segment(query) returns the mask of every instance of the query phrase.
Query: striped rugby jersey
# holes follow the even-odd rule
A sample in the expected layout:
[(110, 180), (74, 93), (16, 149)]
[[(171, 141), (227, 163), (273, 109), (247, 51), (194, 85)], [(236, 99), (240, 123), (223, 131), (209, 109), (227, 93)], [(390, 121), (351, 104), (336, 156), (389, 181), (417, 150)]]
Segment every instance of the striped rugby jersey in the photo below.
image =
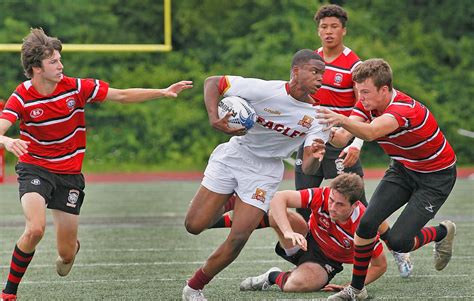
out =
[(41, 95), (33, 86), (30, 80), (20, 84), (9, 98), (0, 117), (14, 123), (20, 119), (20, 139), (30, 142), (27, 153), (19, 158), (19, 162), (40, 166), (54, 173), (67, 174), (80, 174), (86, 146), (86, 132), (84, 111), (86, 103), (103, 101), (107, 94), (109, 85), (105, 82), (93, 79), (82, 79), (63, 76), (53, 93), (47, 96)]
[[(312, 212), (308, 223), (311, 234), (319, 246), (321, 251), (329, 258), (338, 262), (352, 264), (354, 256), (354, 235), (361, 218), (366, 209), (362, 203), (357, 202), (357, 206), (350, 217), (345, 223), (331, 220), (328, 208), (328, 202), (331, 189), (328, 187), (314, 188), (300, 190), (302, 208), (310, 208)], [(383, 251), (383, 246), (378, 240), (374, 250), (373, 257), (378, 257)]]
[(398, 161), (407, 168), (414, 171), (425, 173), (433, 172), (445, 169), (454, 165), (456, 161), (456, 156), (451, 146), (441, 131), (436, 120), (430, 111), (422, 104), (401, 92), (393, 89), (392, 98), (390, 103), (384, 111), (378, 114), (374, 111), (367, 112), (359, 101), (353, 109), (352, 115), (361, 117), (366, 121), (371, 121), (380, 116), (386, 114), (393, 116), (398, 122), (399, 128), (390, 134), (377, 139), (378, 143), (389, 156), (394, 160)]
[[(356, 102), (356, 99), (353, 87), (352, 72), (361, 62), (358, 56), (349, 48), (345, 47), (343, 51), (336, 59), (331, 62), (325, 61), (326, 65), (325, 71), (323, 75), (322, 86), (312, 97), (322, 106), (332, 110), (337, 113), (349, 116)], [(324, 59), (323, 47), (321, 47), (316, 52)]]

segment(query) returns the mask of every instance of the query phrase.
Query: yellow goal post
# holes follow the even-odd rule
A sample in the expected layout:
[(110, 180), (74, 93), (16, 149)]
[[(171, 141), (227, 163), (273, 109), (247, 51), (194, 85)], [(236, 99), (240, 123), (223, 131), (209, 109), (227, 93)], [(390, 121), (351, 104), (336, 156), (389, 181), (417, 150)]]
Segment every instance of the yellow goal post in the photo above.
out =
[[(172, 50), (171, 35), (171, 0), (163, 0), (164, 8), (164, 44), (63, 44), (63, 51), (76, 52), (167, 52)], [(0, 44), (0, 52), (20, 52), (22, 44)]]

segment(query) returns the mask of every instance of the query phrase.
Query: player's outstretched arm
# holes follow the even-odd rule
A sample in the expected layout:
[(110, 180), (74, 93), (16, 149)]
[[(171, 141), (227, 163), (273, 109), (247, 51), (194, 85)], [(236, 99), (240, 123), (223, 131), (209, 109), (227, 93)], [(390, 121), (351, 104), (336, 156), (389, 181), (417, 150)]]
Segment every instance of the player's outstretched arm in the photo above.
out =
[(348, 117), (344, 115), (336, 113), (326, 108), (317, 108), (317, 118), (321, 124), (325, 124), (326, 128), (329, 128), (334, 126), (338, 127), (339, 126), (345, 129), (355, 136), (365, 141), (372, 141), (378, 138), (385, 136), (394, 131), (399, 127), (397, 121), (392, 115), (384, 114), (372, 120), (372, 123), (367, 123), (361, 118), (357, 116), (352, 116)]
[(15, 139), (5, 136), (4, 135), (9, 128), (11, 127), (12, 123), (9, 121), (4, 119), (0, 119), (0, 148), (4, 148), (8, 151), (12, 153), (16, 156), (19, 157), (27, 153), (28, 151), (28, 145), (30, 142), (19, 139)]
[(121, 89), (109, 88), (106, 98), (108, 100), (123, 103), (136, 103), (159, 98), (166, 97), (170, 97), (174, 98), (178, 96), (178, 94), (184, 90), (188, 89), (193, 88), (192, 81), (181, 81), (171, 85), (165, 89), (151, 89), (137, 88)]

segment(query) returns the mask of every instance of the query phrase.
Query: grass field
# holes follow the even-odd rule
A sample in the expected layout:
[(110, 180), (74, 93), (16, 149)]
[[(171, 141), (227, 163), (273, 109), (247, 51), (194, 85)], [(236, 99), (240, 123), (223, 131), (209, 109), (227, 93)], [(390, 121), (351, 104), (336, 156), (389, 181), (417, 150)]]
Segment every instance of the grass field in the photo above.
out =
[[(56, 256), (54, 235), (50, 215), (45, 236), (19, 288), (19, 300), (179, 300), (184, 283), (226, 236), (228, 229), (209, 230), (196, 237), (186, 233), (183, 222), (188, 203), (198, 186), (199, 182), (158, 182), (137, 184), (118, 183), (114, 184), (89, 184), (86, 190), (86, 201), (81, 213), (80, 237), (82, 246), (71, 274), (63, 279), (56, 275), (54, 264)], [(473, 180), (459, 180), (449, 199), (431, 225), (445, 219), (451, 219), (456, 222), (458, 231), (455, 244), (455, 253), (449, 266), (441, 272), (437, 272), (432, 265), (432, 245), (427, 246), (411, 254), (415, 265), (414, 275), (408, 279), (401, 279), (391, 256), (387, 273), (377, 282), (369, 286), (369, 293), (375, 300), (474, 300), (474, 254), (474, 207), (472, 202), (474, 193)], [(260, 274), (275, 265), (288, 270), (290, 265), (275, 255), (273, 249), (276, 239), (271, 229), (262, 229), (255, 232), (237, 260), (214, 279), (205, 289), (205, 295), (210, 300), (228, 300), (325, 299), (329, 293), (283, 294), (276, 287), (266, 292), (239, 292), (239, 283), (245, 277)], [(6, 280), (13, 246), (23, 230), (23, 216), (18, 202), (16, 184), (0, 185), (0, 273), (2, 284)], [(346, 265), (345, 270), (334, 279), (334, 283), (347, 283), (350, 279), (351, 266)], [(371, 195), (377, 181), (370, 180), (366, 182), (368, 195)], [(280, 188), (292, 188), (293, 182), (285, 181)]]

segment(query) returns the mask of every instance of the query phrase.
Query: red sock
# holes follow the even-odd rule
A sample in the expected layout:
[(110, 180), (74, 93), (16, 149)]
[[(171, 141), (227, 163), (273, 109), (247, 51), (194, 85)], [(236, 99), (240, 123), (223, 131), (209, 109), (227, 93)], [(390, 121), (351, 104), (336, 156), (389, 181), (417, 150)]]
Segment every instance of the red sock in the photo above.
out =
[(275, 284), (277, 284), (283, 292), (284, 285), (286, 284), (287, 280), (291, 273), (292, 272), (283, 272), (279, 273), (275, 280)]
[(192, 278), (191, 277), (188, 281), (188, 286), (196, 290), (202, 290), (206, 284), (207, 284), (211, 281), (213, 277), (208, 276), (203, 272), (202, 268), (199, 268), (195, 273)]
[(16, 244), (13, 254), (10, 266), (10, 270), (5, 288), (3, 291), (8, 294), (16, 294), (17, 292), (18, 286), (27, 268), (33, 257), (34, 252), (30, 253), (30, 254), (22, 252)]
[(372, 255), (376, 242), (375, 241), (367, 245), (354, 245), (354, 254), (353, 269), (351, 285), (353, 287), (360, 290), (364, 287), (366, 277), (368, 268)]
[(414, 241), (414, 245), (411, 250), (415, 250), (426, 244), (427, 244), (433, 241), (438, 241), (443, 238), (445, 237), (447, 232), (445, 228), (441, 226), (428, 226), (430, 227), (425, 227), (421, 229), (421, 230), (415, 237)]
[(227, 202), (224, 206), (224, 212), (226, 212), (230, 211), (234, 209), (236, 199), (236, 195), (234, 194), (231, 196), (230, 196)]

